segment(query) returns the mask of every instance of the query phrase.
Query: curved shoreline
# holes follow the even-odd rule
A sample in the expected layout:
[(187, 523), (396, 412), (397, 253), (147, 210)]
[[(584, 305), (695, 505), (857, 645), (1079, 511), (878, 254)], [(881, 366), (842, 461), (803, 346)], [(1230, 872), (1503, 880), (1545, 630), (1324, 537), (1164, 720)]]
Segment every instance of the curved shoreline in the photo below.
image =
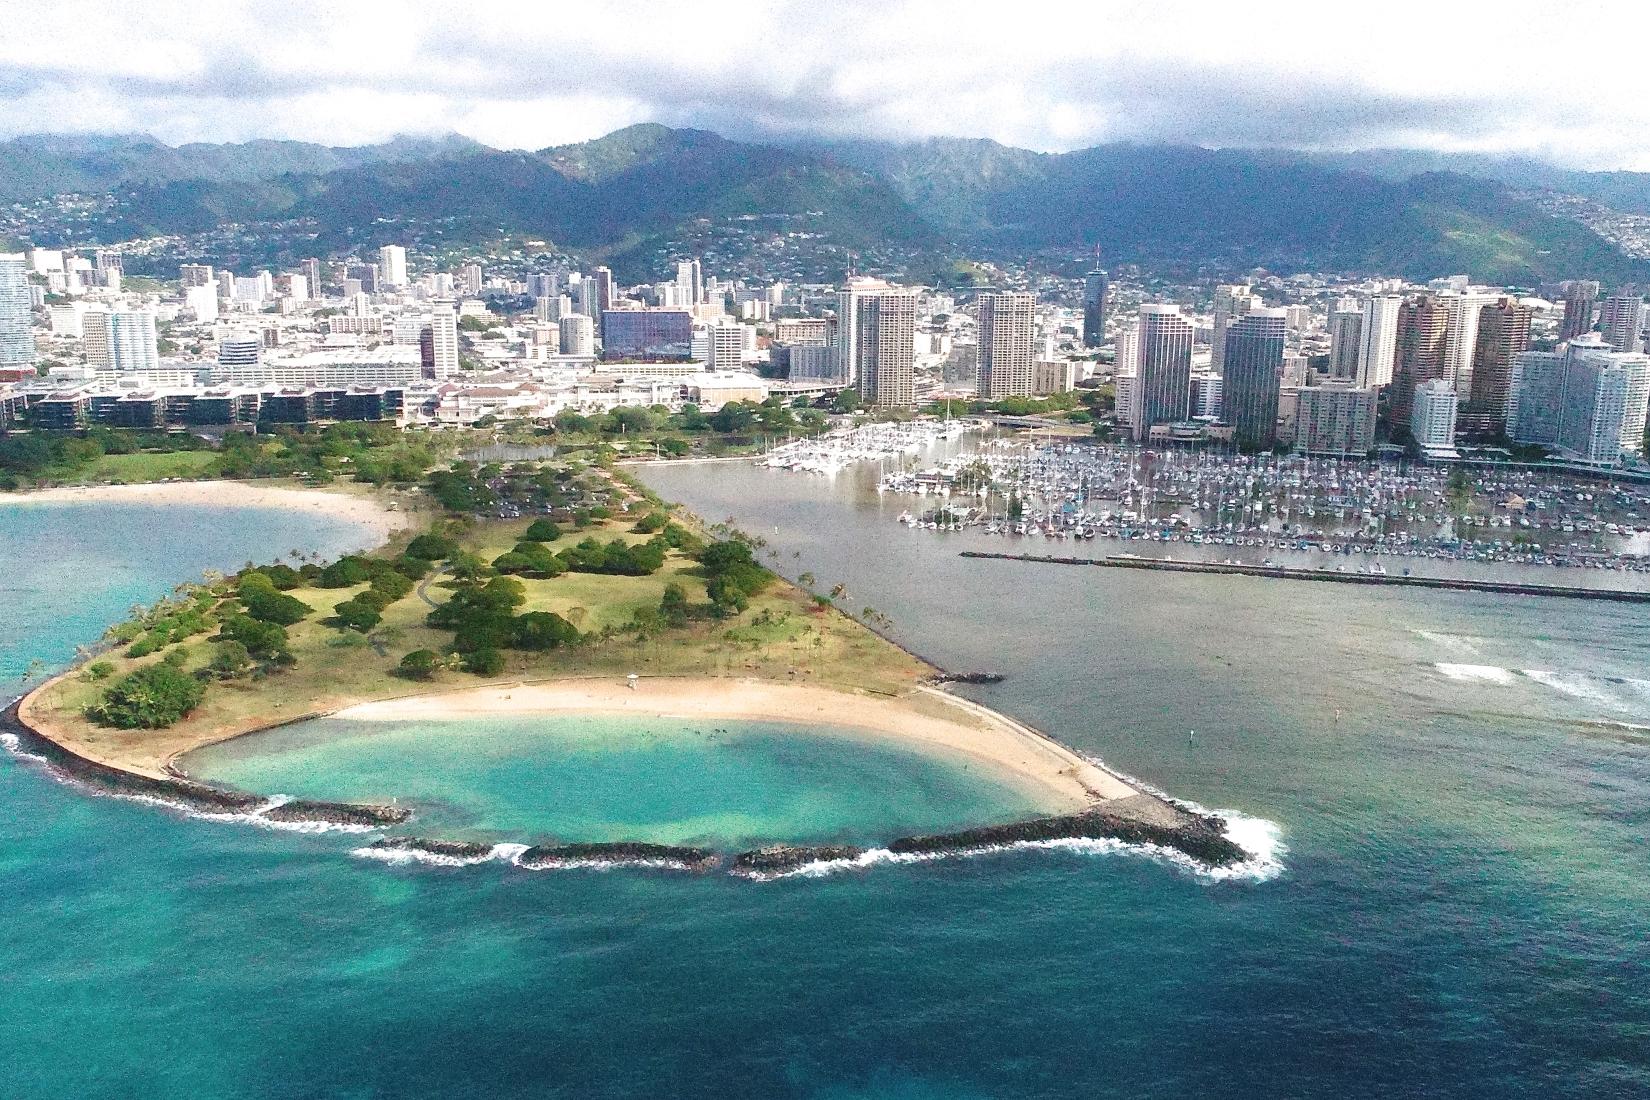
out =
[[(1050, 760), (1073, 765), (1038, 777), (1046, 792), (1074, 787), (1082, 792), (1068, 812), (946, 833), (895, 838), (875, 848), (778, 844), (729, 856), (726, 867), (736, 875), (764, 880), (827, 864), (855, 865), (876, 854), (905, 859), (975, 853), (1063, 840), (1110, 840), (1148, 850), (1173, 850), (1209, 870), (1243, 864), (1252, 855), (1230, 838), (1220, 817), (1195, 811), (1128, 783), (1045, 734), (986, 707), (925, 686), (923, 696), (995, 724), (995, 735), (1010, 734), (1018, 749), (1036, 748)], [(408, 822), (413, 814), (403, 807), (301, 800), (271, 803), (268, 797), (203, 783), (168, 765), (165, 777), (128, 770), (79, 754), (30, 722), (26, 712), (31, 693), (0, 712), (0, 732), (16, 736), (23, 751), (37, 756), (72, 781), (106, 794), (159, 801), (193, 813), (236, 816), (272, 823), (312, 824), (353, 829), (380, 829)], [(509, 848), (510, 862), (531, 869), (625, 866), (704, 872), (724, 866), (723, 855), (707, 849), (653, 845), (642, 842), (545, 842), (529, 846), (388, 835), (362, 851), (378, 856), (418, 858), (444, 865), (484, 864)], [(679, 709), (667, 713), (656, 697), (645, 707), (589, 706), (590, 681), (552, 681), (413, 695), (348, 707), (329, 716), (364, 722), (427, 719), (442, 714), (458, 718), (504, 713), (623, 714), (682, 717)], [(821, 692), (859, 704), (859, 731), (898, 737), (906, 731), (891, 728), (864, 730), (868, 714), (877, 719), (922, 717), (919, 711), (878, 710), (898, 702), (817, 688), (736, 680), (747, 692), (739, 701), (750, 706), (752, 689), (802, 691), (814, 707)], [(818, 727), (820, 719), (723, 708), (696, 711), (691, 717), (804, 722)], [(242, 737), (329, 715), (297, 716), (233, 736)], [(515, 706), (454, 709), (453, 696)], [(1010, 767), (999, 755), (984, 751), (977, 756), (999, 768)], [(853, 734), (857, 729), (824, 722), (831, 732)], [(629, 687), (602, 685), (629, 694)]]
[(1047, 735), (995, 711), (931, 687), (920, 686), (909, 696), (889, 697), (822, 686), (751, 678), (679, 677), (640, 678), (634, 687), (603, 676), (515, 682), (417, 694), (357, 704), (327, 714), (330, 719), (358, 722), (463, 720), (502, 716), (629, 716), (710, 721), (771, 721), (806, 726), (824, 736), (885, 738), (905, 747), (989, 767), (1010, 785), (1022, 788), (1052, 810), (1075, 811), (1093, 803), (1134, 797), (1142, 792)]
[(383, 501), (381, 492), (341, 486), (314, 488), (254, 481), (206, 480), (56, 487), (0, 493), (0, 506), (97, 503), (229, 508), (255, 508), (320, 513), (353, 523), (376, 537), (378, 546), (414, 523), (413, 517), (396, 502)]

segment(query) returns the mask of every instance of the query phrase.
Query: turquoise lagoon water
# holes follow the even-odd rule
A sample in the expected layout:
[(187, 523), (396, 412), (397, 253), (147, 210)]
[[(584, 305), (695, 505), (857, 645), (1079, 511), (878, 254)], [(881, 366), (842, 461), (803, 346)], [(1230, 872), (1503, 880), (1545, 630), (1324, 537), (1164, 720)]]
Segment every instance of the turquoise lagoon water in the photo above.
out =
[[(1417, 593), (961, 561), (965, 540), (904, 531), (866, 485), (726, 466), (649, 473), (659, 488), (716, 520), (733, 514), (769, 540), (779, 569), (811, 572), (892, 616), (898, 637), (953, 669), (994, 668), (1008, 679), (970, 692), (1175, 793), (1276, 823), (1286, 849), (1276, 878), (1215, 882), (1137, 855), (1022, 851), (756, 884), (722, 876), (395, 867), (351, 857), (359, 836), (299, 834), (201, 821), (60, 786), (29, 762), (0, 756), (0, 1018), (0, 1094), (9, 1097), (1331, 1097), (1644, 1097), (1650, 1084), (1650, 619), (1638, 608), (1454, 594)], [(0, 511), (7, 602), (0, 639), (9, 676), (35, 656), (58, 663), (135, 598), (149, 598), (207, 565), (233, 565), (293, 520), (238, 514), (200, 540), (176, 515)]]
[(954, 764), (858, 738), (810, 735), (806, 728), (773, 723), (698, 723), (629, 717), (561, 717), (382, 723), (323, 718), (199, 750), (183, 762), (192, 775), (252, 791), (335, 801), (398, 802), (415, 810), (413, 832), (429, 836), (514, 842), (634, 840), (731, 848), (781, 840), (868, 843), (906, 834), (1023, 818), (1037, 812), (1036, 804), (988, 778)]

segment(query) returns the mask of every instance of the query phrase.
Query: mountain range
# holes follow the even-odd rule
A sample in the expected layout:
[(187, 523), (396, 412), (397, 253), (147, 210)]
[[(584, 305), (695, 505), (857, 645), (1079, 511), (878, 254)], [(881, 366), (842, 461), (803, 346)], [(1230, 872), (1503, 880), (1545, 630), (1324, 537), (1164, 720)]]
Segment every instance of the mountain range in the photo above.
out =
[(117, 213), (108, 231), (129, 236), (205, 232), (227, 222), (252, 224), (305, 218), (321, 236), (316, 247), (342, 248), (394, 237), (402, 224), (438, 224), (447, 240), (484, 240), (506, 233), (544, 237), (566, 250), (610, 263), (622, 279), (654, 277), (655, 252), (707, 226), (772, 221), (779, 232), (806, 232), (848, 250), (887, 250), (914, 255), (1010, 259), (1045, 250), (1071, 261), (1098, 244), (1110, 262), (1135, 262), (1150, 268), (1234, 273), (1253, 268), (1399, 274), (1418, 279), (1464, 271), (1488, 282), (1528, 285), (1551, 278), (1588, 277), (1611, 283), (1650, 281), (1650, 264), (1540, 198), (1549, 194), (1578, 196), (1622, 213), (1650, 213), (1650, 174), (1577, 172), (1531, 161), (1392, 150), (1332, 155), (1113, 143), (1061, 154), (1039, 153), (984, 140), (934, 139), (914, 143), (733, 141), (706, 131), (643, 124), (590, 141), (530, 151), (503, 151), (456, 136), (344, 148), (281, 141), (171, 146), (144, 136), (31, 136), (0, 143), (0, 202), (71, 193), (113, 194)]

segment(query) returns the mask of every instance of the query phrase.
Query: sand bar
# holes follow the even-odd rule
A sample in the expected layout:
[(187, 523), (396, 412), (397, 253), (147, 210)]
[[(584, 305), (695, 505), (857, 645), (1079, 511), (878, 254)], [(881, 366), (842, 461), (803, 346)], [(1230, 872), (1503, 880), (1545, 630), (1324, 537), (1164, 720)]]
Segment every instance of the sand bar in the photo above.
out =
[(626, 715), (706, 721), (771, 721), (800, 724), (823, 734), (873, 735), (938, 755), (985, 765), (1016, 786), (1039, 795), (1054, 810), (1135, 796), (1140, 792), (1061, 744), (996, 712), (933, 688), (898, 697), (863, 694), (807, 684), (751, 679), (685, 678), (642, 678), (633, 689), (619, 679), (582, 679), (492, 686), (364, 703), (335, 712), (332, 718), (366, 722), (467, 720), (496, 716), (561, 715)]
[(381, 542), (415, 522), (404, 510), (389, 508), (379, 494), (358, 493), (343, 489), (317, 489), (260, 483), (255, 481), (216, 480), (163, 482), (121, 485), (69, 486), (0, 494), (0, 505), (98, 503), (280, 509), (289, 511), (321, 513), (349, 521), (374, 534)]

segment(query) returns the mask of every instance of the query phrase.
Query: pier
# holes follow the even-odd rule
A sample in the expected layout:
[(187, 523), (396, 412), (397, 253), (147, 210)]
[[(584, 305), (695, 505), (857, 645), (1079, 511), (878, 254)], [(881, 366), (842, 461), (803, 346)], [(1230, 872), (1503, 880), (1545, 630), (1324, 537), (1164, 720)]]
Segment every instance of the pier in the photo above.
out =
[(1098, 558), (1020, 554), (966, 550), (959, 553), (964, 558), (989, 559), (1046, 564), (1091, 566), (1206, 574), (1232, 574), (1275, 579), (1409, 587), (1548, 597), (1564, 597), (1628, 603), (1650, 603), (1650, 591), (1540, 584), (1446, 577), (1342, 572), (1329, 569), (1310, 569), (1272, 565), (1111, 556)]

